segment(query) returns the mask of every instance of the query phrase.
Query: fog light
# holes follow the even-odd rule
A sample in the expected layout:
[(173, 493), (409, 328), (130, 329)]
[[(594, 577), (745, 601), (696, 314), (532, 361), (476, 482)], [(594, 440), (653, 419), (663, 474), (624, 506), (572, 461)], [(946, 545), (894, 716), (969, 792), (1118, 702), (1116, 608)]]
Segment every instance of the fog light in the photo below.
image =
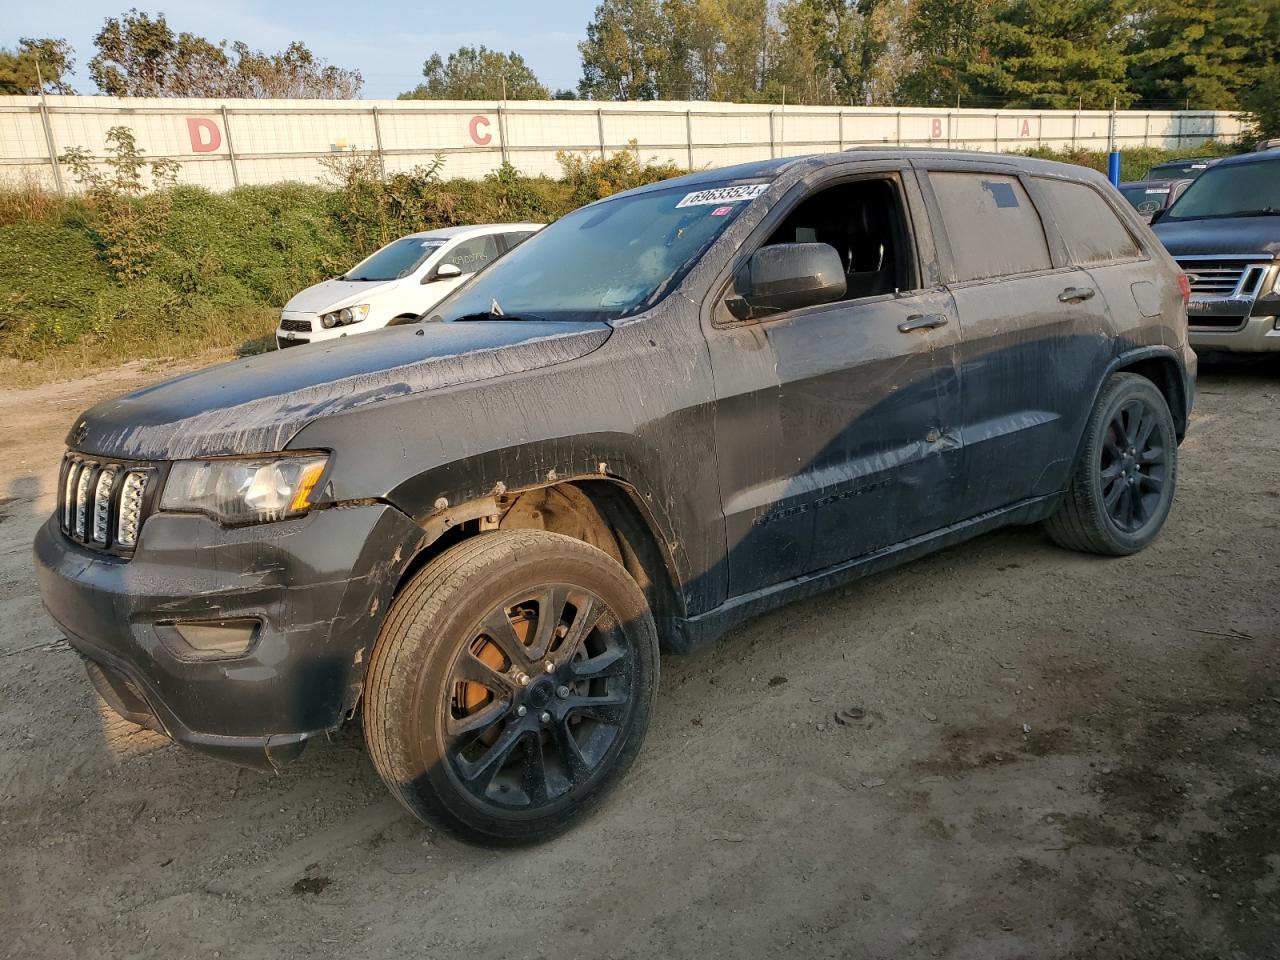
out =
[(172, 653), (183, 659), (221, 659), (237, 657), (247, 653), (256, 640), (261, 622), (253, 618), (231, 619), (157, 624), (156, 629), (162, 640)]

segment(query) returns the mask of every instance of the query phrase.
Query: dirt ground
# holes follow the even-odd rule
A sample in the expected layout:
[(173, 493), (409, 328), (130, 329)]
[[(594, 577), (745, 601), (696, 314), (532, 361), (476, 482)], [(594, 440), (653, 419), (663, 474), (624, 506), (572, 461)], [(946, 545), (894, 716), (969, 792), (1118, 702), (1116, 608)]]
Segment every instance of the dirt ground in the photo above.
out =
[[(1268, 362), (1204, 368), (1174, 511), (1162, 537), (1140, 556), (1110, 561), (1057, 550), (1038, 529), (1007, 530), (747, 624), (703, 657), (664, 660), (658, 716), (638, 763), (600, 813), (565, 838), (535, 850), (499, 853), (468, 848), (417, 825), (383, 792), (356, 731), (345, 732), (278, 777), (240, 770), (175, 748), (154, 735), (104, 721), (78, 661), (41, 610), (30, 567), (30, 539), (51, 508), (64, 431), (88, 403), (159, 375), (134, 366), (91, 380), (0, 394), (0, 925), (0, 955), (22, 958), (707, 957), (1256, 958), (1280, 956), (1280, 357)], [(851, 726), (835, 723), (833, 713), (856, 704), (866, 715)]]

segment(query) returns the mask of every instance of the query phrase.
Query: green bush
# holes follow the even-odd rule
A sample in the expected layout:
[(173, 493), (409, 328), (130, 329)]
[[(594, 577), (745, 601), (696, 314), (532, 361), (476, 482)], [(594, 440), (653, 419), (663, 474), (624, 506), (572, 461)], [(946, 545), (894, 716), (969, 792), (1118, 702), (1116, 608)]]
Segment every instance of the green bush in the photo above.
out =
[[(242, 187), (223, 194), (185, 185), (145, 194), (124, 191), (129, 203), (152, 206), (138, 221), (123, 213), (125, 234), (136, 238), (138, 223), (148, 224), (144, 244), (127, 248), (138, 258), (121, 266), (118, 250), (104, 243), (101, 199), (91, 193), (65, 199), (46, 194), (28, 183), (0, 188), (0, 352), (0, 357), (64, 374), (126, 359), (188, 356), (214, 350), (266, 348), (281, 306), (302, 288), (339, 273), (381, 245), (407, 233), (457, 224), (527, 220), (548, 222), (591, 200), (681, 173), (674, 165), (642, 163), (635, 145), (612, 156), (561, 155), (564, 179), (524, 177), (508, 164), (479, 181), (441, 179), (439, 164), (383, 177), (377, 164), (355, 155), (330, 172), (329, 185), (284, 184)], [(1151, 164), (1179, 155), (1229, 152), (1235, 148), (1213, 145), (1178, 151), (1126, 150), (1122, 167), (1126, 179), (1140, 178)], [(1106, 153), (1097, 151), (1033, 152), (1106, 170)]]
[(684, 171), (673, 163), (641, 162), (637, 140), (630, 140), (628, 148), (606, 157), (589, 153), (577, 154), (561, 151), (557, 153), (575, 207), (626, 190), (679, 175)]
[[(1155, 148), (1130, 148), (1121, 150), (1121, 180), (1126, 182), (1144, 179), (1150, 168), (1159, 163), (1182, 157), (1226, 156), (1236, 154), (1247, 146), (1209, 141), (1198, 146), (1174, 150)], [(1098, 170), (1104, 174), (1108, 172), (1108, 151), (1079, 148), (1063, 150), (1053, 150), (1046, 147), (1025, 151), (1026, 155), (1072, 163)]]

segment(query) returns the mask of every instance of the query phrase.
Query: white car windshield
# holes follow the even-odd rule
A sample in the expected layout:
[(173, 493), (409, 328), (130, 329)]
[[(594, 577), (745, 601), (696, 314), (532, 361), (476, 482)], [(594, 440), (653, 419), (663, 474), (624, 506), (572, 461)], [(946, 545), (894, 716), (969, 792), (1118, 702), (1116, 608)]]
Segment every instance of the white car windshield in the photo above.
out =
[(345, 274), (341, 279), (349, 281), (386, 281), (400, 279), (413, 273), (430, 256), (444, 245), (444, 240), (406, 237), (385, 246), (361, 262)]
[(651, 190), (598, 202), (572, 212), (537, 233), (491, 265), (432, 312), (446, 319), (511, 319), (583, 321), (616, 319), (646, 309), (672, 289), (718, 236), (768, 185), (750, 184), (709, 184), (692, 191), (689, 186)]

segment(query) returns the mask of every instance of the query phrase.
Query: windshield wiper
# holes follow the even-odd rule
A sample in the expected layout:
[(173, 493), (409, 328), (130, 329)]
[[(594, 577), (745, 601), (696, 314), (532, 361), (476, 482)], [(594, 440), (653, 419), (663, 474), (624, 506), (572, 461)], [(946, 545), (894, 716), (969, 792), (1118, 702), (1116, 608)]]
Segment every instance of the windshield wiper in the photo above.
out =
[(495, 314), (489, 311), (485, 311), (456, 317), (454, 322), (483, 321), (494, 320), (517, 321), (545, 321), (544, 317), (526, 313), (510, 314)]

